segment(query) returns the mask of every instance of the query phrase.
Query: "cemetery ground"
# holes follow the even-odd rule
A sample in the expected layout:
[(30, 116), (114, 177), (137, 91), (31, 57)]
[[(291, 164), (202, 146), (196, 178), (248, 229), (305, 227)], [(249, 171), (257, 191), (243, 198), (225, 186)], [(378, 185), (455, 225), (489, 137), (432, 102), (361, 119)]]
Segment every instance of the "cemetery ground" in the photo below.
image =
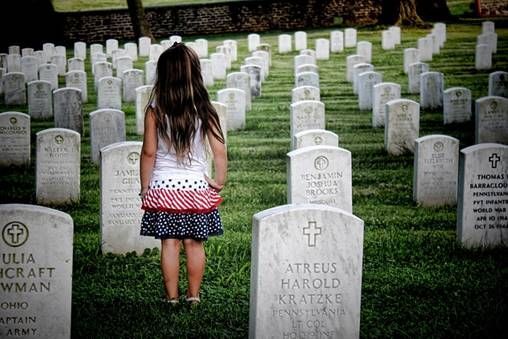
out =
[[(221, 194), (225, 200), (220, 208), (226, 234), (206, 242), (207, 265), (202, 288), (202, 304), (193, 310), (184, 306), (173, 308), (158, 301), (163, 294), (158, 250), (146, 250), (142, 256), (102, 254), (100, 248), (99, 210), (100, 206), (99, 170), (90, 157), (89, 113), (96, 110), (96, 97), (88, 58), (86, 62), (89, 101), (84, 106), (84, 131), (81, 141), (81, 199), (77, 204), (56, 208), (70, 214), (75, 222), (72, 309), (72, 338), (93, 338), (248, 337), (251, 234), (252, 216), (259, 211), (286, 204), (286, 153), (290, 151), (289, 126), (289, 107), (294, 84), (293, 59), (297, 52), (281, 55), (277, 53), (277, 37), (281, 32), (261, 33), (261, 41), (271, 44), (273, 62), (269, 76), (262, 86), (262, 95), (254, 100), (243, 130), (228, 132), (229, 175), (227, 185)], [(352, 152), (353, 214), (365, 221), (365, 231), (360, 330), (363, 338), (492, 338), (502, 336), (508, 314), (508, 253), (506, 248), (466, 250), (456, 240), (456, 207), (424, 208), (415, 204), (412, 198), (413, 155), (389, 156), (383, 148), (384, 129), (372, 127), (370, 110), (360, 111), (351, 84), (345, 80), (346, 56), (355, 54), (356, 48), (347, 48), (343, 53), (330, 53), (330, 60), (318, 60), (322, 100), (326, 108), (326, 129), (339, 134), (339, 146)], [(493, 70), (476, 72), (474, 58), (476, 37), (481, 31), (480, 21), (469, 24), (448, 24), (446, 46), (429, 63), (431, 70), (445, 73), (445, 88), (461, 86), (471, 89), (473, 100), (487, 95), (488, 75), (491, 71), (508, 69), (508, 28), (497, 27), (498, 51), (493, 55)], [(403, 98), (419, 101), (419, 95), (408, 94), (407, 76), (403, 71), (403, 48), (416, 47), (417, 39), (426, 35), (431, 29), (402, 29), (402, 46), (388, 52), (381, 49), (381, 27), (358, 30), (358, 41), (366, 40), (373, 43), (372, 63), (384, 80), (401, 84)], [(54, 126), (52, 120), (31, 120), (32, 159), (29, 167), (3, 170), (0, 178), (0, 203), (35, 203), (35, 133)], [(474, 126), (472, 122), (444, 125), (442, 112), (421, 110), (420, 135), (445, 134), (460, 139), (460, 149), (474, 144)], [(248, 55), (246, 34), (207, 36), (210, 52), (225, 39), (237, 39), (240, 56), (230, 71), (239, 70), (241, 61)], [(142, 140), (136, 133), (134, 104), (124, 104), (122, 109), (126, 114), (127, 140)], [(308, 30), (308, 47), (313, 48), (315, 38), (328, 38), (331, 29)], [(212, 100), (216, 100), (216, 92), (225, 87), (225, 81), (217, 81), (209, 90)], [(27, 112), (27, 107), (1, 105), (1, 111)], [(181, 293), (185, 293), (186, 275), (183, 270), (180, 279)], [(135, 62), (135, 68), (144, 69), (145, 57)], [(67, 45), (67, 52), (72, 54), (72, 47)]]

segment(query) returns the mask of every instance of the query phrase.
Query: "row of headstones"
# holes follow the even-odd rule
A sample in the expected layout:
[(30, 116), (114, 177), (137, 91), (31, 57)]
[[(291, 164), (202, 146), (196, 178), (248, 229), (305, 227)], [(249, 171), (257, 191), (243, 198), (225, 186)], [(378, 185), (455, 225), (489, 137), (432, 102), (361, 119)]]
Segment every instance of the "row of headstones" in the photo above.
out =
[[(254, 215), (253, 224), (249, 330), (251, 337), (264, 337), (268, 335), (293, 336), (325, 334), (334, 337), (359, 337), (364, 224), (362, 220), (342, 209), (318, 204), (290, 204), (265, 210)], [(73, 219), (67, 214), (50, 208), (33, 205), (7, 204), (0, 206), (0, 224), (2, 231), (0, 250), (3, 254), (2, 284), (3, 292), (2, 310), (6, 317), (33, 319), (29, 326), (15, 322), (6, 323), (2, 330), (5, 336), (34, 335), (55, 338), (68, 338), (70, 334), (72, 289)], [(461, 150), (460, 161), (463, 170), (460, 181), (457, 232), (458, 240), (466, 247), (506, 246), (508, 234), (508, 202), (505, 198), (508, 185), (504, 171), (508, 163), (508, 146), (496, 144), (480, 144)], [(139, 196), (124, 193), (126, 185), (138, 178), (140, 142), (131, 142), (112, 145), (103, 151), (105, 159), (101, 175), (110, 172), (108, 187), (101, 191), (101, 198), (116, 206), (139, 205)], [(142, 242), (141, 236), (131, 237), (130, 219), (139, 219), (128, 212), (112, 213), (104, 207), (101, 211), (101, 219), (111, 220), (113, 227), (100, 233), (107, 249), (109, 237), (116, 237), (130, 252)], [(158, 242), (143, 244), (140, 249), (158, 247)], [(27, 278), (21, 281), (11, 279), (21, 274)], [(498, 200), (504, 200), (503, 204), (494, 204)], [(137, 182), (132, 189), (137, 192)]]
[[(444, 136), (429, 136), (418, 139), (419, 121), (419, 108), (418, 103), (408, 100), (394, 100), (385, 105), (388, 126), (385, 135), (385, 145), (389, 153), (400, 154), (407, 150), (416, 151), (414, 171), (414, 199), (420, 204), (430, 206), (437, 206), (445, 204), (454, 205), (456, 201), (456, 185), (458, 174), (457, 168), (458, 160), (458, 141), (456, 141), (457, 148), (456, 156), (449, 152), (441, 150), (437, 151), (439, 145), (446, 145), (450, 137)], [(324, 104), (319, 101), (319, 77), (316, 70), (308, 70), (314, 74), (314, 82), (293, 89), (293, 103), (291, 107), (291, 134), (293, 143), (302, 143), (302, 139), (295, 138), (295, 133), (302, 133), (306, 140), (303, 145), (315, 145), (322, 144), (332, 146), (338, 146), (338, 137), (333, 133), (324, 130)], [(301, 196), (304, 191), (308, 194), (317, 190), (310, 190), (311, 184), (298, 185), (304, 182), (303, 177), (299, 178), (288, 175), (288, 199), (290, 203), (294, 191)], [(445, 157), (447, 160), (433, 160), (438, 162), (444, 161), (448, 164), (455, 164), (455, 171), (453, 167), (442, 170), (442, 164), (433, 169), (434, 161), (428, 158), (428, 152), (422, 151), (430, 147), (424, 145), (433, 142), (437, 153), (433, 157)], [(492, 126), (483, 119), (479, 119), (477, 135), (482, 136), (487, 133), (491, 139), (484, 140), (480, 138), (479, 143), (492, 142), (499, 142), (493, 135), (492, 131), (487, 132)], [(491, 107), (492, 103), (487, 97), (478, 101), (479, 111), (485, 111), (486, 106)], [(313, 202), (317, 201), (315, 197), (306, 197), (306, 199), (297, 198), (299, 202)], [(303, 167), (310, 167), (305, 165), (305, 156), (293, 162)], [(508, 123), (508, 116), (495, 121), (497, 125)], [(295, 61), (295, 73), (300, 68), (298, 60), (302, 56), (296, 56)], [(320, 202), (344, 201), (344, 199), (331, 198)], [(501, 130), (506, 136), (508, 128), (498, 128), (497, 136)], [(341, 204), (336, 206), (348, 210), (347, 205)], [(296, 154), (303, 154), (307, 150), (299, 150)], [(294, 168), (290, 162), (288, 169)], [(316, 59), (305, 62), (314, 63)], [(493, 114), (498, 116), (498, 111)], [(313, 187), (321, 187), (317, 184)], [(337, 168), (342, 169), (339, 164)], [(299, 85), (298, 80), (295, 85)], [(347, 188), (342, 191), (347, 192)]]
[[(290, 204), (265, 210), (254, 215), (252, 231), (252, 257), (250, 291), (249, 335), (253, 338), (261, 338), (269, 336), (288, 337), (317, 337), (321, 336), (359, 338), (364, 224), (362, 220), (342, 209), (318, 204)], [(457, 238), (466, 248), (479, 247), (508, 246), (508, 201), (506, 197), (508, 186), (505, 170), (508, 165), (508, 145), (484, 143), (463, 149), (460, 156), (459, 202), (457, 216)], [(433, 137), (421, 142), (433, 149), (430, 153), (438, 155), (443, 146), (439, 140)], [(436, 163), (445, 164), (449, 159), (430, 157)], [(323, 156), (316, 152), (315, 157)]]
[[(409, 93), (420, 93), (420, 104), (422, 109), (432, 109), (444, 107), (444, 123), (449, 123), (466, 121), (471, 119), (471, 97), (469, 89), (456, 87), (443, 91), (444, 85), (444, 75), (439, 72), (428, 72), (428, 64), (419, 62), (408, 64)], [(365, 62), (365, 58), (361, 54), (347, 56), (347, 79), (353, 82), (353, 90), (358, 96), (360, 109), (372, 109), (373, 116), (372, 121), (373, 127), (381, 127), (385, 125), (387, 104), (390, 100), (399, 99), (401, 91), (400, 85), (388, 82), (382, 82), (382, 75), (373, 71), (373, 66)], [(506, 117), (504, 98), (488, 97), (477, 99), (477, 111), (476, 128), (477, 143), (484, 142), (506, 142)], [(506, 72), (494, 72), (489, 75), (489, 94), (506, 95)], [(415, 49), (406, 49), (404, 55), (404, 62), (405, 66), (411, 61), (419, 60), (419, 51)], [(494, 114), (487, 113), (487, 106), (490, 110), (494, 109)], [(387, 150), (391, 148), (387, 142)], [(408, 102), (409, 105), (415, 105)]]
[[(320, 38), (315, 40), (315, 49), (317, 60), (327, 60), (329, 57), (329, 52), (336, 53), (344, 52), (344, 48), (348, 48), (357, 46), (357, 30), (354, 28), (347, 28), (343, 31), (339, 30), (331, 30), (329, 39)], [(294, 50), (299, 51), (308, 49), (308, 44), (307, 33), (303, 31), (296, 31), (293, 36), (289, 34), (280, 34), (278, 37), (278, 53), (281, 54), (289, 53), (293, 51), (293, 37), (294, 35)], [(393, 45), (400, 44), (401, 38), (401, 31), (399, 26), (392, 26), (386, 31), (390, 34), (383, 34), (383, 46), (388, 43)], [(255, 49), (256, 42), (259, 38), (259, 34), (249, 34), (249, 50)]]
[(475, 68), (478, 70), (488, 70), (492, 68), (492, 55), (497, 53), (497, 35), (495, 32), (495, 23), (491, 21), (483, 21), (482, 24), (482, 32), (478, 35), (476, 40), (475, 55)]
[[(246, 119), (246, 112), (251, 110), (253, 100), (261, 95), (262, 91), (262, 83), (269, 77), (270, 67), (272, 63), (271, 56), (271, 46), (256, 39), (255, 44), (255, 50), (251, 51), (249, 56), (245, 57), (243, 64), (240, 67), (240, 71), (232, 72), (226, 75), (226, 88), (217, 91), (217, 101), (225, 105), (226, 109), (226, 126), (225, 130), (237, 130), (245, 127)], [(253, 45), (253, 37), (249, 34), (248, 41)]]
[[(66, 75), (66, 87), (75, 87), (81, 89), (83, 103), (87, 101), (87, 88), (86, 73), (84, 73), (84, 57), (86, 57), (86, 44), (81, 42), (75, 42), (75, 58), (69, 59), (69, 72), (65, 74), (65, 53), (65, 46), (55, 46), (51, 43), (45, 43), (43, 47), (47, 55), (51, 55), (59, 51), (57, 56), (64, 61), (61, 66), (51, 63), (44, 63), (45, 58), (41, 57), (39, 61), (35, 63), (36, 57), (29, 55), (23, 57), (31, 60), (30, 67), (18, 68), (11, 67), (5, 68), (0, 67), (0, 76), (2, 76), (6, 69), (10, 71), (2, 82), (6, 82), (5, 86), (0, 85), (0, 95), (6, 87), (5, 102), (9, 105), (21, 105), (26, 104), (26, 90), (23, 83), (38, 80), (50, 81), (52, 90), (58, 89), (58, 75)], [(100, 84), (100, 79), (104, 77), (113, 77), (113, 69), (116, 69), (116, 79), (109, 78), (103, 85), (104, 89), (98, 92), (107, 93), (101, 96), (107, 100), (98, 100), (103, 103), (97, 108), (110, 108), (121, 109), (121, 101), (131, 102), (135, 101), (135, 88), (147, 84), (153, 84), (155, 76), (156, 58), (145, 63), (145, 77), (142, 70), (133, 69), (133, 57), (123, 55), (124, 49), (118, 49), (118, 41), (110, 38), (106, 43), (106, 50), (113, 55), (113, 63), (106, 62), (107, 54), (103, 54), (103, 46), (99, 44), (92, 44), (91, 49), (92, 70), (94, 74), (94, 80), (96, 91)], [(213, 84), (213, 79), (225, 79), (225, 70), (224, 63), (228, 62), (229, 68), (231, 63), (231, 53), (236, 57), (236, 40), (226, 40), (223, 46), (228, 46), (233, 51), (224, 56), (220, 53), (212, 53), (212, 59), (202, 59), (205, 80), (211, 77), (212, 81), (206, 81), (207, 86)], [(206, 39), (196, 39), (205, 43), (200, 43), (201, 49), (205, 49), (208, 55), (208, 47)], [(10, 46), (10, 52), (15, 53), (19, 50), (19, 46)], [(4, 55), (6, 64), (11, 55)], [(146, 39), (140, 38), (140, 48), (143, 40), (146, 46)], [(175, 41), (181, 41), (181, 37), (174, 36)], [(37, 83), (39, 88), (47, 84)], [(50, 111), (43, 116), (51, 116)], [(188, 42), (195, 47), (197, 43)], [(20, 73), (25, 74), (24, 79)], [(135, 43), (129, 43), (135, 47)], [(12, 54), (13, 57), (19, 54)], [(161, 52), (166, 48), (161, 48)], [(224, 47), (218, 46), (217, 49)]]

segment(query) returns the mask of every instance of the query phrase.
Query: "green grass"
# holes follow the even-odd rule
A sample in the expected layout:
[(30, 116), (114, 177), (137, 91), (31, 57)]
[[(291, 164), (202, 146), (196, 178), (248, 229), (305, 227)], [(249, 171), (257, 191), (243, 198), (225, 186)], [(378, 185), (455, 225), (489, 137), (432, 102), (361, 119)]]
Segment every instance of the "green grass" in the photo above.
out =
[(474, 11), (475, 1), (469, 0), (447, 0), (447, 3), (449, 8), (452, 15), (457, 16), (469, 15), (473, 13)]
[[(273, 63), (269, 77), (262, 87), (262, 96), (254, 100), (244, 131), (228, 132), (229, 180), (222, 194), (225, 200), (220, 209), (225, 228), (225, 235), (206, 242), (207, 264), (203, 286), (203, 304), (194, 310), (183, 308), (173, 310), (157, 301), (162, 291), (158, 251), (147, 251), (141, 256), (101, 255), (100, 245), (98, 168), (91, 164), (88, 114), (97, 108), (93, 84), (89, 80), (89, 102), (84, 107), (85, 133), (82, 139), (81, 200), (79, 204), (59, 208), (72, 216), (75, 223), (72, 315), (72, 337), (77, 338), (246, 338), (248, 333), (249, 286), (252, 215), (259, 211), (286, 203), (286, 154), (289, 150), (289, 107), (293, 78), (292, 61), (296, 53), (277, 55), (277, 32), (261, 33), (262, 41), (270, 43), (273, 49)], [(347, 49), (343, 54), (332, 54), (329, 61), (319, 61), (322, 99), (326, 107), (326, 129), (339, 134), (340, 146), (352, 152), (353, 180), (353, 213), (365, 221), (361, 322), (361, 337), (366, 338), (495, 338), (504, 332), (507, 317), (508, 249), (465, 250), (456, 242), (456, 209), (452, 207), (428, 209), (417, 206), (412, 199), (412, 155), (389, 157), (383, 148), (383, 130), (371, 128), (371, 112), (359, 110), (350, 84), (345, 79), (345, 59), (355, 49)], [(470, 88), (474, 99), (487, 95), (488, 73), (474, 70), (474, 49), (476, 36), (481, 30), (480, 23), (447, 25), (448, 39), (440, 55), (434, 56), (429, 68), (445, 73), (445, 87), (462, 86)], [(385, 80), (402, 84), (402, 97), (419, 100), (417, 96), (407, 94), (407, 77), (402, 71), (402, 48), (416, 47), (416, 40), (429, 32), (424, 29), (403, 29), (402, 46), (392, 51), (381, 52), (380, 41), (382, 27), (359, 30), (359, 39), (373, 42), (373, 64)], [(28, 169), (13, 169), (0, 176), (0, 203), (15, 202), (34, 203), (34, 152), (31, 165)], [(468, 123), (443, 126), (440, 111), (421, 111), (420, 136), (438, 133), (459, 138), (461, 148), (473, 144), (473, 125)], [(508, 66), (508, 28), (498, 28), (498, 52), (494, 57), (494, 70), (506, 70)], [(239, 59), (230, 71), (236, 71), (247, 54), (246, 35), (208, 36), (211, 52), (223, 39), (232, 38), (239, 42)], [(135, 105), (123, 105), (127, 120), (128, 140), (142, 140), (135, 133)], [(32, 141), (36, 132), (53, 126), (50, 121), (32, 121)], [(310, 48), (315, 38), (329, 37), (329, 30), (308, 30)], [(221, 80), (208, 92), (215, 101), (217, 90), (225, 86)], [(2, 111), (12, 110), (27, 111), (26, 107), (0, 107)], [(185, 292), (186, 278), (182, 271), (180, 289)], [(143, 69), (143, 59), (135, 63), (137, 68)]]

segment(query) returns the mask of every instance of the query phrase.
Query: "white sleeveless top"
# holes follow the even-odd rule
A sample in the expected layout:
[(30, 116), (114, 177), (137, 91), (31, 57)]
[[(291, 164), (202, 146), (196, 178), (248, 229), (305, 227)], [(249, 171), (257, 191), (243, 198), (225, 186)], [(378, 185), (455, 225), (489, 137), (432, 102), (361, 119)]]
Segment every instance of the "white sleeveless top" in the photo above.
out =
[(208, 175), (208, 166), (207, 155), (205, 147), (205, 141), (201, 134), (201, 121), (199, 120), (193, 142), (192, 141), (189, 157), (185, 157), (180, 163), (177, 160), (176, 153), (172, 146), (169, 150), (165, 141), (158, 135), (158, 143), (154, 167), (152, 175), (152, 180), (157, 180), (166, 177), (176, 177), (189, 176), (203, 178), (204, 175)]

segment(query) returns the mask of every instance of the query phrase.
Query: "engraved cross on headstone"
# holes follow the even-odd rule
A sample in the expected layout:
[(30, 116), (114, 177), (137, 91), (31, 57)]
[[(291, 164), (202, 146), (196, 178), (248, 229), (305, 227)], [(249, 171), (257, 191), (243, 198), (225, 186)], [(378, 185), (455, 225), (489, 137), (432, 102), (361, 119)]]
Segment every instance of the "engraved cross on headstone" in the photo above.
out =
[(493, 153), (489, 158), (489, 162), (491, 162), (491, 167), (493, 168), (497, 168), (497, 163), (502, 160), (501, 159), (498, 155), (497, 153)]
[(19, 237), (26, 231), (18, 224), (13, 224), (7, 229), (7, 233), (11, 238), (11, 242), (12, 244), (16, 244), (19, 243)]
[(309, 221), (307, 226), (303, 228), (303, 234), (307, 236), (308, 238), (308, 246), (311, 247), (316, 247), (316, 241), (317, 236), (321, 234), (321, 230), (322, 228), (317, 226), (315, 221)]

